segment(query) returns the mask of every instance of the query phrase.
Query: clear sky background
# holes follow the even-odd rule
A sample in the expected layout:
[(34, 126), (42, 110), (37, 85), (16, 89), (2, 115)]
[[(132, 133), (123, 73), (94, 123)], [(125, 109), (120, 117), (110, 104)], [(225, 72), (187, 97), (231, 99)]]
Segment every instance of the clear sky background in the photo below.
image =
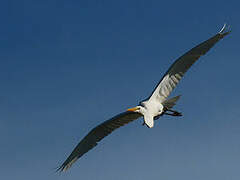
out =
[[(96, 1), (50, 0), (33, 1), (27, 0), (2, 0), (0, 4), (0, 131), (0, 179), (9, 180), (44, 180), (70, 180), (74, 179), (95, 180), (157, 180), (238, 180), (240, 176), (240, 140), (240, 109), (239, 51), (240, 15), (239, 11), (240, 3), (234, 0), (222, 1), (211, 1), (207, 0), (197, 1), (150, 1), (131, 1), (127, 0), (115, 1), (100, 0)], [(141, 126), (141, 119), (119, 129), (99, 143), (97, 147), (90, 151), (75, 163), (69, 171), (60, 175), (53, 170), (62, 163), (82, 137), (93, 127), (130, 107), (134, 106), (149, 95), (159, 80), (174, 60), (194, 46), (210, 37), (219, 31), (225, 22), (231, 25), (232, 33), (216, 45), (207, 55), (202, 57), (189, 71), (171, 96), (182, 94), (181, 99), (175, 109), (183, 113), (184, 117), (164, 117), (155, 123), (155, 127), (151, 129)]]

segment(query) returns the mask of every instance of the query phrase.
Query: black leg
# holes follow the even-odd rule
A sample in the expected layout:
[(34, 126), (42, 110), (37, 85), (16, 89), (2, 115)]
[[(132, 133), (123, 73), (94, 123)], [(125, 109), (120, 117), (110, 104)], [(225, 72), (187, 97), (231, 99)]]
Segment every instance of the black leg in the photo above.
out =
[(167, 109), (167, 111), (174, 112), (172, 113), (176, 112), (178, 112), (170, 109)]
[(165, 115), (177, 116), (181, 116), (183, 115), (179, 112), (171, 110), (167, 110), (174, 113), (170, 113), (164, 112)]

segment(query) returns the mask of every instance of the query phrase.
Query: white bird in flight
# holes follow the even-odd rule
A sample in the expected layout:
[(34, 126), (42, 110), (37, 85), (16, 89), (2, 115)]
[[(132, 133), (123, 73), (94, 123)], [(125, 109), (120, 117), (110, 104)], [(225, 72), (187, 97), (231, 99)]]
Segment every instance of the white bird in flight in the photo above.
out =
[(223, 27), (216, 35), (201, 43), (183, 55), (174, 62), (162, 78), (152, 93), (149, 98), (139, 103), (139, 105), (133, 108), (128, 109), (126, 112), (121, 113), (97, 126), (94, 128), (82, 139), (69, 156), (57, 170), (61, 171), (65, 171), (70, 168), (73, 163), (79, 158), (86, 153), (91, 149), (96, 146), (98, 142), (108, 135), (113, 131), (118, 128), (143, 116), (144, 120), (143, 124), (150, 128), (154, 127), (154, 121), (164, 114), (174, 116), (182, 116), (182, 114), (176, 111), (172, 110), (172, 108), (176, 103), (180, 96), (178, 96), (168, 99), (167, 98), (176, 86), (186, 72), (199, 58), (201, 56), (208, 52), (217, 42), (225, 36), (231, 32), (226, 29), (226, 23)]

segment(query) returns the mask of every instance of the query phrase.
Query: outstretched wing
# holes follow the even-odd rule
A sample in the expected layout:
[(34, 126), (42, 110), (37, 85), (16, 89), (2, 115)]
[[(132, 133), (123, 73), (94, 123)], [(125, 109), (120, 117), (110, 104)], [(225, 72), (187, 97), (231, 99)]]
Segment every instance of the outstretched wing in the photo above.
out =
[(124, 125), (137, 119), (142, 116), (141, 114), (134, 112), (130, 112), (128, 111), (117, 115), (109, 120), (106, 121), (99, 125), (93, 129), (82, 139), (62, 165), (56, 170), (60, 171), (64, 171), (71, 167), (71, 166), (75, 161), (94, 147), (98, 144), (98, 142), (111, 133), (116, 129)]
[(205, 41), (193, 48), (175, 61), (168, 70), (162, 78), (154, 90), (149, 98), (150, 100), (154, 100), (156, 99), (161, 102), (165, 101), (166, 99), (177, 85), (179, 81), (180, 81), (184, 74), (200, 57), (201, 56), (208, 52), (217, 42), (225, 36), (230, 33), (230, 31), (226, 31), (226, 24), (225, 24), (219, 33)]

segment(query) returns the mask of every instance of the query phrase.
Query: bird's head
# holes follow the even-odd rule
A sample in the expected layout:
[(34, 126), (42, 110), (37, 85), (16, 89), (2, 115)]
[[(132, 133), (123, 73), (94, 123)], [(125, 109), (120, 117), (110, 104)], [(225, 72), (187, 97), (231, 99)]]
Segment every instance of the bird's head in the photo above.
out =
[(140, 113), (143, 114), (144, 114), (145, 110), (145, 108), (141, 106), (137, 106), (132, 108), (127, 109), (127, 111)]

